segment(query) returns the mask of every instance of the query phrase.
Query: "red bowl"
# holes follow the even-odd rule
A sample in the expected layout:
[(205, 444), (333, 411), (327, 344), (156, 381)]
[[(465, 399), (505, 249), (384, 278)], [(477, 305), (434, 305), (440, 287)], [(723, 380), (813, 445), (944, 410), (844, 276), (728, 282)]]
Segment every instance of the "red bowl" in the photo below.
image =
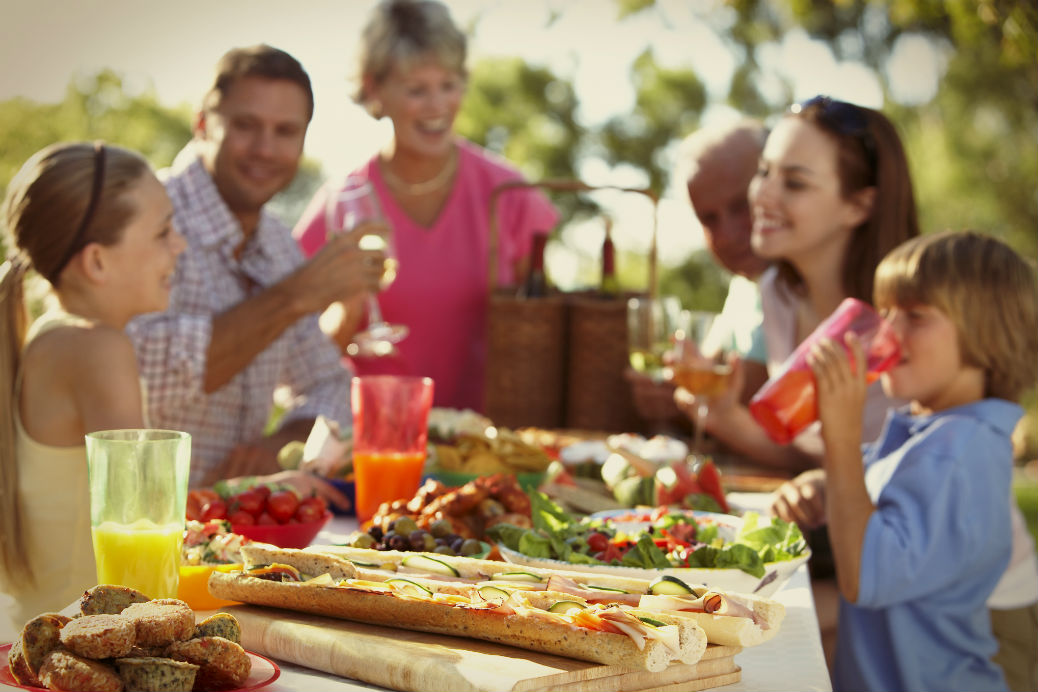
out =
[(246, 525), (232, 524), (232, 531), (254, 541), (272, 544), (282, 548), (301, 549), (307, 547), (330, 520), (333, 515), (331, 511), (325, 510), (323, 517), (317, 521), (306, 523), (294, 523), (270, 525)]

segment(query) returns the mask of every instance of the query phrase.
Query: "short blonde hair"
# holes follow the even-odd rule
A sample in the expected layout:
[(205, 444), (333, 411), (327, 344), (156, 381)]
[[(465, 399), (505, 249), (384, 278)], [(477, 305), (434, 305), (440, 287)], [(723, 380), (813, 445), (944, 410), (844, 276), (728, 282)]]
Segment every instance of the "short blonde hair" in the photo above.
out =
[(1015, 401), (1038, 380), (1038, 283), (1033, 265), (999, 239), (974, 231), (931, 233), (908, 241), (895, 248), (881, 262), (876, 270), (874, 299), (876, 307), (930, 305), (944, 313), (955, 323), (963, 363), (983, 370), (985, 374), (985, 396)]
[(364, 107), (375, 117), (380, 117), (379, 104), (374, 103), (368, 91), (368, 84), (380, 85), (396, 66), (409, 66), (431, 61), (466, 78), (467, 38), (454, 23), (446, 6), (434, 0), (384, 0), (375, 9), (361, 36), (353, 100)]

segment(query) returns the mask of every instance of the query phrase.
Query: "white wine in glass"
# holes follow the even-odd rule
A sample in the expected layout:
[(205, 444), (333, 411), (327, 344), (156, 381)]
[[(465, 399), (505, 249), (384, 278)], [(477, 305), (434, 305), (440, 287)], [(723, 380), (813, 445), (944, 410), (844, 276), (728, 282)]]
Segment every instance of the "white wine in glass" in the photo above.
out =
[[(329, 234), (348, 232), (366, 221), (384, 220), (375, 190), (367, 178), (350, 176), (343, 185), (329, 196), (326, 206), (326, 225)], [(352, 355), (365, 355), (382, 356), (394, 353), (395, 345), (409, 334), (407, 326), (390, 324), (383, 319), (376, 295), (369, 295), (368, 300), (368, 328), (355, 335), (348, 352)], [(399, 265), (394, 246), (391, 230), (387, 227), (383, 233), (367, 233), (358, 240), (358, 247), (362, 250), (382, 251), (384, 255), (383, 270), (379, 287), (384, 291), (395, 280)]]
[(688, 332), (675, 340), (676, 356), (671, 368), (671, 379), (674, 384), (685, 389), (696, 396), (697, 407), (692, 456), (701, 456), (705, 424), (708, 417), (710, 399), (724, 394), (730, 385), (732, 370), (723, 347), (709, 343), (707, 337), (717, 317), (715, 312), (691, 311), (688, 323)]

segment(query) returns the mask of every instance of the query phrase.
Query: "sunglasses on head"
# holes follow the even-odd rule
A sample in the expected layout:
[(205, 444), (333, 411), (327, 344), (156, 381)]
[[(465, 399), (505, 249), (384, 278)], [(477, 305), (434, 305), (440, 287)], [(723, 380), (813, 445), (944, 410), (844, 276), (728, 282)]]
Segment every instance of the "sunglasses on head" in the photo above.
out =
[(809, 109), (815, 109), (818, 114), (818, 121), (826, 128), (838, 134), (853, 137), (859, 140), (863, 146), (871, 168), (875, 171), (876, 159), (876, 151), (875, 142), (868, 128), (868, 122), (864, 112), (860, 107), (850, 103), (833, 99), (829, 96), (819, 95), (793, 105), (789, 109), (790, 113), (797, 114)]

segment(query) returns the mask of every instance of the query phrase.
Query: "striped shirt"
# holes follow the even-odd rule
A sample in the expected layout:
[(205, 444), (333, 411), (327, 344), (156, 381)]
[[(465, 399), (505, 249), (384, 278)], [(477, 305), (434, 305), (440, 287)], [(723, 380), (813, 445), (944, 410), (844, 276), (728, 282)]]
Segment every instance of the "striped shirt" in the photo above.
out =
[(189, 245), (178, 259), (168, 310), (134, 318), (127, 330), (136, 348), (142, 376), (147, 382), (151, 423), (157, 427), (186, 431), (192, 435), (191, 486), (197, 485), (209, 470), (219, 465), (235, 445), (250, 443), (262, 435), (272, 410), (275, 390), (279, 389), (278, 402), (289, 407), (281, 423), (324, 415), (347, 427), (350, 423), (349, 371), (342, 366), (339, 352), (319, 329), (316, 312), (294, 323), (219, 390), (206, 394), (203, 389), (213, 317), (275, 284), (305, 262), (287, 227), (264, 209), (255, 233), (238, 259), (234, 252), (244, 239), (240, 225), (225, 204), (191, 143), (179, 154), (170, 169), (159, 172), (174, 205), (174, 223)]

